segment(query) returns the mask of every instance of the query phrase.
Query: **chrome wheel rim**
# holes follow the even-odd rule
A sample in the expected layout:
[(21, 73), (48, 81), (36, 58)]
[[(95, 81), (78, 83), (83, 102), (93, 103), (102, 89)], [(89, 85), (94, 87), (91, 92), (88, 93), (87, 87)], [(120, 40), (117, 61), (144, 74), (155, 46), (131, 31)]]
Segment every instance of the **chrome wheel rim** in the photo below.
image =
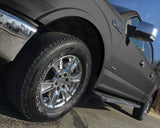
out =
[(57, 108), (61, 107), (65, 104), (74, 96), (77, 91), (78, 88), (81, 81), (82, 73), (82, 66), (80, 61), (78, 57), (71, 55), (67, 55), (69, 56), (64, 56), (58, 59), (49, 66), (49, 70), (48, 70), (42, 83), (41, 84), (41, 89), (40, 93), (42, 102), (46, 107), (51, 108)]

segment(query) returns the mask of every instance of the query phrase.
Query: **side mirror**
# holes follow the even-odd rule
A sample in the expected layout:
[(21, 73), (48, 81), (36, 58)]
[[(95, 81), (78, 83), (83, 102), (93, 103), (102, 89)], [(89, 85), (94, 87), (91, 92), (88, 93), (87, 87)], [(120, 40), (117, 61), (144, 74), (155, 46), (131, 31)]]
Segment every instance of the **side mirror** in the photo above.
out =
[(144, 22), (140, 22), (137, 28), (133, 26), (129, 25), (128, 26), (128, 37), (133, 37), (139, 40), (148, 41), (152, 42), (155, 41), (156, 38), (158, 33), (158, 29), (153, 25), (149, 23)]

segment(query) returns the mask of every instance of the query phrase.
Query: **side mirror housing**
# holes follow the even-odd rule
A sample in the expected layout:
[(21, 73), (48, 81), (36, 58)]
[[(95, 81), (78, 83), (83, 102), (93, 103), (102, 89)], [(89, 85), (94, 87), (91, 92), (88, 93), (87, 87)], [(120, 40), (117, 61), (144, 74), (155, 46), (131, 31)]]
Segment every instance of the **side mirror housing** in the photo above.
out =
[(158, 33), (158, 29), (153, 25), (149, 23), (144, 22), (140, 22), (137, 28), (133, 26), (129, 25), (128, 26), (128, 37), (133, 37), (139, 40), (148, 41), (152, 42), (155, 41), (156, 38)]

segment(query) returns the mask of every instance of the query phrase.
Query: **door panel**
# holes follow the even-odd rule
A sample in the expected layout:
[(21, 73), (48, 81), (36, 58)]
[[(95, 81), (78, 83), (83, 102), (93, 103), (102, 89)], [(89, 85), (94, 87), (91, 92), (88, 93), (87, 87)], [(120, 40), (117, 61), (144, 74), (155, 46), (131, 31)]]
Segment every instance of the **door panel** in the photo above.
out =
[[(147, 49), (148, 47), (144, 46), (148, 43), (143, 41), (137, 40), (134, 38), (128, 38), (127, 36), (125, 41), (120, 43), (112, 54), (111, 60), (111, 64), (110, 66), (118, 70), (112, 71), (116, 74), (125, 80), (130, 83), (130, 84), (127, 90), (122, 88), (117, 85), (117, 88), (114, 89), (120, 90), (122, 93), (131, 94), (132, 94), (132, 97), (137, 98), (137, 102), (139, 98), (140, 99), (144, 100), (144, 98), (149, 91), (151, 91), (153, 84), (152, 85), (153, 78), (151, 78), (151, 74), (154, 73), (150, 65), (151, 61), (149, 61), (152, 57), (149, 56), (153, 54), (152, 53), (151, 50)], [(140, 22), (141, 21), (137, 18), (139, 17), (135, 17), (131, 18), (127, 21), (125, 31), (127, 35), (127, 29), (128, 24), (133, 26), (137, 27)], [(138, 89), (133, 90), (134, 87)], [(139, 92), (142, 92), (140, 95)]]
[[(121, 44), (112, 55), (111, 60), (111, 66), (116, 68), (117, 70), (112, 72), (116, 73), (115, 74), (119, 76), (123, 79), (130, 83), (129, 85), (128, 83), (128, 89), (122, 88), (117, 84), (117, 86), (118, 87), (114, 88), (120, 91), (125, 94), (132, 94), (132, 97), (139, 99), (141, 99), (144, 97), (145, 87), (147, 83), (148, 85), (148, 81), (146, 81), (145, 71), (144, 73), (143, 71), (143, 67), (141, 67), (140, 63), (143, 59), (143, 57), (141, 53), (140, 52), (139, 48), (136, 48), (130, 40), (128, 43), (121, 42)], [(137, 88), (137, 90), (133, 90), (133, 88)], [(140, 92), (142, 93), (137, 93)], [(137, 91), (138, 90), (140, 91)]]
[(153, 68), (152, 68), (151, 64), (153, 60), (153, 54), (152, 56), (153, 51), (152, 53), (153, 48), (151, 43), (149, 42), (144, 42), (144, 49), (141, 51), (139, 52), (142, 54), (144, 63), (145, 63), (145, 67), (143, 69), (144, 74), (146, 77), (146, 81), (148, 81), (148, 84), (144, 86), (145, 92), (146, 94), (150, 94), (150, 92), (151, 92), (154, 85), (154, 83), (156, 79), (156, 75)]

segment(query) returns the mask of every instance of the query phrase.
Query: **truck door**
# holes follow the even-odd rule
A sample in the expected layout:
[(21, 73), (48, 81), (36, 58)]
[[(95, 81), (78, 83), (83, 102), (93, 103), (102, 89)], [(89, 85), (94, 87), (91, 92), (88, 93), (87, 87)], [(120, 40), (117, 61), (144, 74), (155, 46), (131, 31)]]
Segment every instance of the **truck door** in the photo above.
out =
[[(146, 89), (146, 88), (150, 86), (151, 82), (150, 73), (152, 73), (149, 62), (147, 62), (146, 58), (143, 53), (145, 42), (143, 41), (137, 40), (134, 38), (129, 38), (126, 36), (126, 40), (124, 42), (120, 42), (120, 43), (117, 48), (116, 48), (112, 54), (111, 61), (111, 66), (115, 68), (117, 70), (111, 71), (115, 74), (121, 79), (116, 79), (120, 82), (115, 82), (115, 86), (114, 83), (110, 86), (114, 89), (111, 90), (118, 90), (115, 92), (119, 92), (119, 95), (126, 98), (138, 101), (142, 101), (145, 95)], [(137, 27), (140, 22), (139, 18), (137, 17), (130, 17), (126, 23), (126, 35), (127, 35), (127, 26), (130, 25)]]

